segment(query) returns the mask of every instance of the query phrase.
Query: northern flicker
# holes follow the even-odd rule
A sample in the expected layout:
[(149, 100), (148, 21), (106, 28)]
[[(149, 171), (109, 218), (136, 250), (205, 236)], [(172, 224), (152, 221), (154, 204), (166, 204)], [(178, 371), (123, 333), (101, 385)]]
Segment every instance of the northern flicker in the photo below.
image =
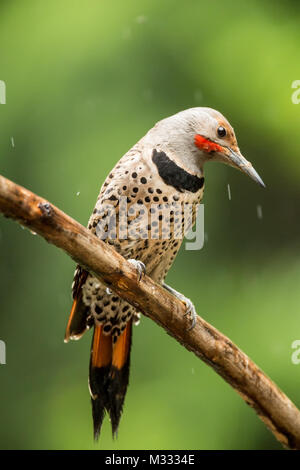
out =
[[(116, 251), (135, 264), (140, 276), (144, 269), (150, 277), (185, 302), (192, 326), (195, 322), (195, 310), (191, 301), (163, 282), (174, 260), (182, 242), (179, 233), (192, 227), (195, 222), (197, 205), (202, 201), (204, 186), (204, 162), (209, 161), (220, 161), (241, 170), (262, 186), (263, 182), (250, 163), (240, 154), (233, 128), (222, 114), (210, 108), (199, 107), (185, 110), (160, 121), (120, 159), (103, 184), (94, 210), (87, 226), (94, 234), (113, 246)], [(105, 412), (109, 413), (113, 435), (117, 432), (129, 378), (129, 371), (132, 325), (138, 318), (138, 313), (131, 305), (108, 289), (95, 278), (79, 266), (76, 269), (72, 288), (74, 300), (65, 335), (66, 342), (70, 339), (79, 339), (88, 328), (94, 327), (90, 361), (89, 382), (94, 428), (94, 437), (98, 438)], [(183, 209), (186, 204), (192, 207), (190, 218), (182, 220)], [(120, 217), (122, 201), (128, 218), (123, 221)], [(169, 208), (169, 218), (163, 215), (161, 209), (164, 205)]]

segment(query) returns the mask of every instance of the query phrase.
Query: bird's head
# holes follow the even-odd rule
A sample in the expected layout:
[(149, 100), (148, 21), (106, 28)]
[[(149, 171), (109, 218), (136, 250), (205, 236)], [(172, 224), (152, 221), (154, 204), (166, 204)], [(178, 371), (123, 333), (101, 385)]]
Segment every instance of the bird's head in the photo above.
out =
[(169, 149), (178, 164), (181, 164), (187, 170), (195, 173), (202, 171), (204, 163), (208, 161), (219, 161), (234, 167), (251, 177), (254, 181), (264, 187), (264, 183), (252, 165), (241, 153), (239, 149), (233, 128), (222, 114), (213, 109), (204, 107), (189, 108), (157, 123), (150, 133), (151, 138), (157, 141), (160, 147), (165, 150)]

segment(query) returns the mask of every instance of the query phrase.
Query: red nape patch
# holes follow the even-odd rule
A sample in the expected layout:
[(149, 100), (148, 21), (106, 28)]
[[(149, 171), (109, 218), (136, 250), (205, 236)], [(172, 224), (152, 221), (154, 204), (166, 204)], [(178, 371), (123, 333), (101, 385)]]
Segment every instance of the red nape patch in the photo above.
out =
[(198, 134), (196, 134), (194, 138), (194, 142), (195, 144), (199, 149), (209, 153), (219, 151), (217, 152), (222, 152), (223, 150), (221, 146), (209, 140)]

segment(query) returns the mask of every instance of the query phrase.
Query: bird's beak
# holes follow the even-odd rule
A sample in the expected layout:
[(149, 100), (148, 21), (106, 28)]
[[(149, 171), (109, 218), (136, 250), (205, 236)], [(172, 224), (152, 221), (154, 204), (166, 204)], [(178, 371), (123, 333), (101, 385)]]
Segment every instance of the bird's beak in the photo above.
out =
[(249, 176), (257, 183), (262, 187), (266, 187), (264, 183), (261, 178), (253, 167), (251, 163), (245, 159), (241, 153), (234, 151), (229, 147), (226, 148), (230, 152), (226, 152), (226, 155), (229, 161), (227, 162), (231, 165), (239, 169), (243, 172)]

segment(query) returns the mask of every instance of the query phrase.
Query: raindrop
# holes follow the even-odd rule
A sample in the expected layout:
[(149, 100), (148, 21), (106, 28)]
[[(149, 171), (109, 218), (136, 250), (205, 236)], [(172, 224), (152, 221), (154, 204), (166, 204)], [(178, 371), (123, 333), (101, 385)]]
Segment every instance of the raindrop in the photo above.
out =
[(257, 205), (257, 216), (259, 220), (260, 218), (260, 221), (263, 217), (262, 207), (261, 205)]
[(196, 89), (198, 90), (195, 90), (194, 95), (194, 99), (196, 103), (198, 103), (202, 102), (203, 96), (203, 95), (200, 89)]
[(80, 195), (80, 191), (79, 190), (76, 194), (76, 196), (79, 196)]
[(11, 137), (11, 142), (13, 149), (15, 146), (15, 144), (14, 139), (15, 138)]
[(139, 15), (136, 19), (136, 21), (138, 24), (142, 24), (146, 22), (147, 22), (147, 17), (144, 15)]
[(129, 39), (131, 35), (131, 29), (128, 27), (124, 29), (122, 35), (124, 40), (125, 39)]
[(228, 196), (228, 197), (231, 202), (231, 191), (230, 184), (227, 184)]
[(147, 89), (145, 90), (144, 90), (143, 94), (145, 99), (148, 101), (152, 100), (153, 98), (153, 93), (151, 89)]

